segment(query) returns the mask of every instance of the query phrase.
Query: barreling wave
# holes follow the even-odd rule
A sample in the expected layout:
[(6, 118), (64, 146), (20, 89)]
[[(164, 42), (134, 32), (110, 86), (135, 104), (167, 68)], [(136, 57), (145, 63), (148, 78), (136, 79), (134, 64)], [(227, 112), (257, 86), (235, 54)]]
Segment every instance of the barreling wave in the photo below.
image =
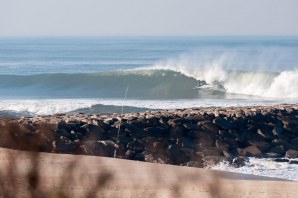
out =
[(196, 80), (194, 78), (188, 77), (178, 72), (158, 70), (149, 70), (131, 71), (118, 71), (94, 73), (66, 74), (62, 73), (58, 74), (23, 75), (4, 75), (0, 76), (0, 94), (3, 96), (30, 97), (53, 98), (123, 98), (127, 86), (129, 85), (129, 92), (128, 97), (142, 99), (146, 98), (151, 99), (155, 99), (196, 98), (196, 93), (193, 88), (196, 84)]
[[(189, 99), (202, 98), (206, 99), (210, 98), (214, 99), (227, 98), (245, 98), (252, 96), (271, 98), (298, 98), (298, 70), (278, 72), (267, 72), (235, 71), (225, 70), (217, 64), (213, 64), (203, 68), (197, 68), (177, 67), (164, 65), (156, 66), (150, 68), (93, 73), (65, 74), (66, 73), (30, 75), (0, 75), (0, 94), (5, 97), (50, 98), (123, 98), (127, 86), (129, 85), (129, 98), (144, 99)], [(198, 87), (198, 81), (203, 81), (207, 86)], [(219, 92), (213, 85), (219, 85), (223, 89)]]

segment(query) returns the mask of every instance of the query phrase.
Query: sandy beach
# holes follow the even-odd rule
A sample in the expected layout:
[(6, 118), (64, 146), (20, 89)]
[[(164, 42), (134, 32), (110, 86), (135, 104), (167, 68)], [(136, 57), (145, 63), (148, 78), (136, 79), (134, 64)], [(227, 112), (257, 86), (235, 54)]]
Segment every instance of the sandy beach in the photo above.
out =
[[(298, 193), (298, 183), (284, 180), (255, 176), (195, 168), (142, 162), (93, 156), (89, 156), (62, 154), (40, 153), (37, 157), (36, 154), (33, 161), (29, 152), (19, 151), (1, 148), (0, 151), (0, 163), (1, 177), (8, 186), (13, 187), (15, 195), (29, 196), (28, 191), (28, 183), (26, 178), (34, 163), (40, 172), (38, 178), (39, 183), (37, 187), (39, 193), (45, 193), (51, 197), (57, 196), (57, 193), (63, 192), (70, 197), (87, 197), (91, 192), (98, 197), (244, 197), (295, 197)], [(5, 178), (13, 168), (16, 179), (14, 181), (9, 178)], [(96, 189), (95, 184), (100, 184)], [(15, 182), (12, 186), (10, 182)]]

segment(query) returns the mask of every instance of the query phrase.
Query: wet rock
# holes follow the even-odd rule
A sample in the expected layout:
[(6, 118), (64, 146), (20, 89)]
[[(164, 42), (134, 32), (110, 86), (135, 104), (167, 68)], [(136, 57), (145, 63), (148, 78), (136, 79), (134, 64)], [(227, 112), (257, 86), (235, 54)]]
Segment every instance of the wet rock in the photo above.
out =
[(298, 158), (298, 151), (296, 150), (291, 149), (287, 151), (285, 155), (286, 157), (291, 158)]
[(226, 142), (222, 140), (216, 140), (215, 143), (216, 147), (220, 148), (229, 149), (230, 147), (229, 143)]
[(138, 142), (131, 142), (127, 144), (127, 149), (129, 149), (135, 152), (135, 153), (139, 153), (144, 151), (145, 150), (144, 146), (141, 142), (137, 141)]
[(136, 154), (133, 150), (129, 149), (125, 152), (124, 158), (127, 159), (133, 159)]
[(271, 152), (283, 155), (286, 153), (286, 150), (283, 145), (276, 145), (278, 146), (274, 146), (268, 151)]
[(203, 161), (190, 161), (188, 162), (182, 165), (186, 166), (191, 167), (203, 168), (204, 166), (203, 165)]
[(227, 130), (236, 128), (236, 125), (234, 123), (227, 120), (221, 117), (218, 117), (214, 119), (213, 122), (215, 124), (220, 127), (220, 128), (225, 129)]
[(117, 146), (114, 142), (110, 141), (87, 141), (83, 142), (83, 144), (84, 148), (85, 146), (86, 154), (91, 155), (102, 156), (109, 157), (113, 157), (115, 150), (117, 147)]
[(274, 136), (273, 132), (268, 129), (263, 129), (265, 128), (261, 129), (258, 129), (257, 133), (267, 140), (271, 140), (275, 139), (275, 134)]
[(288, 163), (291, 164), (298, 164), (298, 160), (292, 160)]
[(224, 143), (228, 144), (230, 149), (234, 149), (239, 147), (238, 143), (234, 140), (236, 139), (230, 138), (226, 138), (226, 136), (223, 140)]
[(244, 147), (243, 154), (245, 157), (261, 157), (262, 153), (261, 150), (260, 150), (255, 146), (249, 146), (245, 148)]
[(189, 123), (184, 123), (183, 125), (185, 129), (191, 131), (189, 130), (193, 130), (197, 131), (202, 130), (201, 127), (195, 124)]
[(180, 140), (181, 144), (181, 147), (186, 148), (188, 148), (193, 149), (194, 143), (195, 141), (192, 139), (184, 137), (183, 136)]
[(295, 149), (295, 147), (286, 141), (278, 139), (274, 139), (271, 144), (272, 146), (276, 146), (281, 145), (287, 150), (291, 149)]
[(226, 160), (226, 158), (222, 156), (207, 156), (202, 158), (203, 162), (203, 166), (205, 167), (208, 166), (212, 166), (217, 165), (217, 164)]
[(290, 141), (290, 142), (294, 147), (298, 149), (298, 137), (296, 138), (295, 138), (291, 140)]
[(181, 127), (173, 127), (175, 128), (171, 128), (169, 132), (169, 137), (172, 138), (182, 138), (182, 137), (184, 134), (184, 129)]
[(61, 137), (65, 137), (70, 138), (70, 133), (68, 132), (64, 129), (57, 129), (54, 134), (55, 139), (59, 139)]
[(219, 129), (217, 125), (211, 122), (207, 122), (202, 125), (202, 129), (205, 131), (210, 132), (214, 134), (217, 134), (219, 131)]
[(170, 145), (168, 148), (169, 155), (170, 155), (173, 162), (173, 163), (177, 165), (182, 164), (186, 162), (190, 161), (191, 155), (187, 150), (179, 148), (175, 143), (174, 145)]
[(61, 136), (61, 137), (57, 139), (53, 142), (53, 146), (54, 152), (61, 153), (72, 153), (74, 152), (76, 148), (75, 144), (71, 140), (66, 137)]
[(160, 127), (148, 127), (144, 129), (144, 132), (148, 135), (146, 136), (153, 137), (162, 137), (166, 135), (167, 135), (168, 129)]
[(257, 147), (261, 152), (265, 152), (266, 151), (271, 147), (270, 144), (266, 143), (268, 142), (262, 141), (248, 140), (250, 141), (248, 141), (250, 145)]
[(274, 159), (275, 162), (289, 162), (289, 160), (287, 159), (282, 158), (278, 159)]
[(107, 132), (103, 129), (102, 128), (95, 125), (89, 124), (87, 124), (83, 126), (87, 131), (86, 138), (89, 140), (105, 140), (109, 138), (109, 133)]
[(200, 132), (198, 139), (197, 138), (197, 143), (199, 143), (205, 146), (206, 147), (210, 147), (214, 146), (216, 137), (215, 136), (211, 134), (206, 132), (202, 132), (201, 134)]
[(145, 152), (140, 152), (142, 153), (137, 153), (133, 158), (133, 160), (140, 161), (145, 161)]
[(263, 157), (268, 158), (280, 158), (284, 156), (284, 155), (272, 152), (268, 152), (268, 153), (263, 154)]
[(204, 157), (207, 156), (223, 156), (223, 154), (222, 149), (215, 147), (211, 147), (207, 148), (203, 149), (203, 150), (202, 152)]
[(274, 135), (279, 137), (283, 134), (284, 130), (283, 128), (279, 127), (275, 127), (272, 131), (272, 132)]
[(245, 158), (243, 157), (237, 157), (232, 160), (232, 165), (237, 168), (245, 166), (245, 162), (249, 161)]

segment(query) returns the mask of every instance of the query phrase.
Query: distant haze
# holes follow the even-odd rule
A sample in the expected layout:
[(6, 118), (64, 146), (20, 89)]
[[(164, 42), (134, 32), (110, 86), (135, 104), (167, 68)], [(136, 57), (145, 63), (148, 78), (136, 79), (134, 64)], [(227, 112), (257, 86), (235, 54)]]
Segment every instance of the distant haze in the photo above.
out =
[(298, 35), (298, 0), (0, 0), (0, 36), (160, 36), (164, 35), (175, 36), (227, 35)]

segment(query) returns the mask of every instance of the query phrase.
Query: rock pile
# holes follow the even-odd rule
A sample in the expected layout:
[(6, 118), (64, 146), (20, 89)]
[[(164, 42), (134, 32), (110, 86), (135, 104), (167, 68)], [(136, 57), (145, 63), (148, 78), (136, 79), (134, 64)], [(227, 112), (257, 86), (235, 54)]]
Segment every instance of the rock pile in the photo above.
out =
[[(245, 161), (244, 157), (277, 157), (298, 158), (298, 105), (277, 105), (268, 107), (240, 107), (218, 108), (201, 108), (149, 111), (137, 113), (87, 115), (83, 114), (42, 116), (12, 120), (1, 124), (0, 146), (15, 148), (19, 138), (21, 143), (27, 139), (34, 139), (39, 151), (61, 153), (81, 154), (112, 157), (116, 154), (117, 158), (146, 161), (148, 162), (201, 167), (212, 165), (227, 159), (237, 167), (243, 166)], [(3, 137), (8, 134), (12, 137), (9, 141)]]

